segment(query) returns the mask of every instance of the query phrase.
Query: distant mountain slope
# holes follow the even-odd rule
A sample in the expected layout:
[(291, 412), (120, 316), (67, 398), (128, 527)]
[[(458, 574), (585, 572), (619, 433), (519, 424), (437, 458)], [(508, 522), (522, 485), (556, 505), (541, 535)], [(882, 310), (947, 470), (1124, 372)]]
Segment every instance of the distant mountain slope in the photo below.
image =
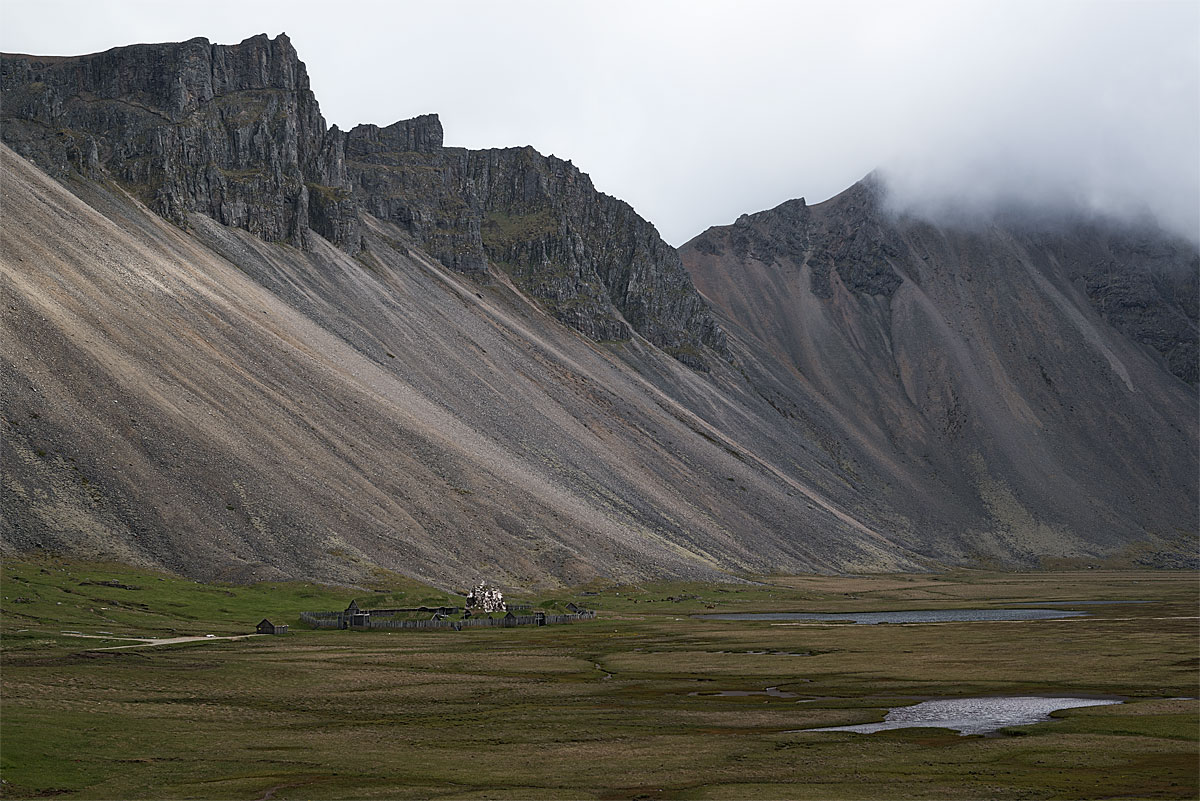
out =
[(7, 553), (40, 548), (147, 563), (203, 578), (303, 577), (352, 582), (378, 566), (457, 586), (481, 578), (517, 584), (761, 572), (914, 570), (959, 565), (1037, 566), (1059, 560), (1174, 565), (1195, 562), (1197, 478), (1195, 249), (1152, 233), (1079, 226), (1033, 235), (1005, 225), (961, 233), (886, 217), (869, 182), (812, 209), (799, 200), (707, 232), (676, 253), (627, 204), (598, 192), (575, 166), (526, 148), (474, 151), (445, 147), (433, 114), (381, 128), (327, 129), (287, 37), (258, 36), (233, 47), (192, 42), (135, 46), (77, 58), (0, 56), (0, 187), (0, 346), (2, 441), (0, 547)]
[(1185, 554), (1194, 546), (1197, 520), (1197, 428), (1195, 382), (1197, 253), (1194, 247), (1152, 231), (1106, 228), (1094, 222), (1031, 230), (997, 223), (975, 231), (944, 229), (911, 219), (894, 219), (881, 209), (881, 185), (872, 178), (813, 208), (800, 199), (705, 232), (680, 249), (696, 284), (717, 310), (739, 357), (758, 372), (751, 379), (785, 417), (802, 417), (819, 408), (834, 416), (846, 454), (846, 470), (883, 495), (905, 520), (931, 529), (959, 520), (962, 549), (1026, 554), (1032, 560), (1067, 542), (1153, 550), (1151, 539), (1175, 540)]

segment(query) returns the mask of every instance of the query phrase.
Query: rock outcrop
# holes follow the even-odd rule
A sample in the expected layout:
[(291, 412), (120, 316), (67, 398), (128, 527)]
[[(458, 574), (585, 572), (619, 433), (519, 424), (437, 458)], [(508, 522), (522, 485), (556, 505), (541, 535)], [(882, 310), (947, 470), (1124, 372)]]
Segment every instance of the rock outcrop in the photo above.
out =
[(1200, 383), (1200, 257), (1193, 246), (1153, 229), (1103, 225), (1093, 221), (1080, 223), (1055, 234), (1027, 232), (1030, 247), (1044, 251), (1087, 298), (1092, 308), (1108, 323), (1134, 341), (1144, 345), (1161, 355), (1168, 370), (1195, 389)]
[[(997, 218), (988, 229), (960, 231), (976, 240), (995, 240), (991, 248), (1016, 247), (1058, 271), (1086, 296), (1092, 308), (1112, 327), (1161, 354), (1168, 370), (1194, 387), (1198, 383), (1200, 314), (1200, 255), (1187, 243), (1151, 227), (1082, 219), (1042, 222), (1015, 217), (1010, 219)], [(892, 297), (906, 278), (921, 282), (932, 254), (914, 249), (913, 236), (933, 229), (916, 219), (897, 219), (886, 210), (886, 186), (874, 173), (824, 205), (816, 214), (801, 198), (752, 215), (742, 215), (732, 225), (710, 229), (684, 246), (686, 252), (704, 255), (727, 253), (738, 260), (766, 264), (789, 264), (807, 274), (811, 293), (827, 301), (834, 298), (835, 284), (858, 297)], [(953, 255), (965, 270), (964, 254)]]
[[(309, 225), (337, 240), (349, 238), (327, 199), (347, 190), (340, 136), (329, 137), (305, 69), (285, 34), (273, 40), (262, 34), (233, 46), (215, 45), (201, 38), (174, 44), (130, 46), (81, 57), (4, 56), (0, 61), (0, 87), (4, 94), (4, 142), (52, 174), (62, 176), (74, 170), (90, 178), (111, 177), (168, 220), (185, 226), (189, 212), (200, 212), (224, 224), (248, 230), (267, 241), (300, 244)], [(315, 206), (309, 205), (312, 192), (320, 198)]]
[[(1014, 214), (1010, 220), (999, 214), (989, 228), (960, 231), (976, 241), (993, 239), (993, 249), (1013, 246), (1056, 269), (1086, 296), (1092, 308), (1110, 325), (1160, 354), (1169, 370), (1191, 386), (1197, 385), (1200, 296), (1200, 258), (1194, 246), (1151, 227), (1107, 222), (1093, 219), (1029, 220)], [(874, 173), (825, 204), (816, 215), (803, 198), (751, 215), (742, 215), (733, 225), (711, 229), (684, 246), (687, 252), (708, 255), (727, 253), (740, 261), (787, 264), (806, 272), (812, 294), (827, 301), (834, 297), (836, 284), (857, 297), (891, 298), (906, 278), (920, 281), (933, 255), (914, 244), (914, 236), (931, 233), (932, 227), (915, 219), (898, 219), (886, 210), (886, 186)], [(963, 268), (963, 254), (953, 254)]]
[(724, 337), (671, 247), (625, 203), (596, 191), (587, 176), (570, 164), (527, 148), (478, 151), (444, 147), (441, 123), (432, 114), (386, 126), (360, 125), (348, 133), (327, 127), (309, 85), (306, 69), (284, 34), (272, 40), (262, 34), (234, 46), (213, 45), (203, 38), (175, 44), (133, 46), (72, 58), (7, 55), (0, 59), (4, 142), (52, 174), (114, 179), (167, 219), (185, 227), (189, 213), (199, 213), (267, 240), (305, 247), (310, 230), (352, 254), (360, 251), (363, 213), (398, 224), (422, 248), (451, 269), (482, 277), (494, 264), (557, 319), (596, 341), (626, 341), (636, 332), (695, 369), (708, 370), (711, 359), (728, 357)]
[(346, 136), (346, 170), (357, 197), (371, 215), (400, 225), (443, 264), (466, 273), (485, 272), (491, 264), (505, 271), (522, 291), (537, 300), (557, 319), (596, 341), (626, 341), (634, 331), (696, 369), (707, 369), (704, 348), (725, 355), (725, 337), (694, 288), (676, 253), (628, 204), (595, 190), (589, 177), (568, 161), (542, 155), (530, 147), (475, 151), (443, 147), (442, 127), (434, 114), (380, 128), (372, 125), (355, 126)]

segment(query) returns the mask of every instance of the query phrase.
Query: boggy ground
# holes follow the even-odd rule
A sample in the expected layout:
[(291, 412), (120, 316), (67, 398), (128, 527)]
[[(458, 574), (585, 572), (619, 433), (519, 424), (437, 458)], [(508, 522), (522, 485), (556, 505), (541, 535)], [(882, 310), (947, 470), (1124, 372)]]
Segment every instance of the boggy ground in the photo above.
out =
[[(341, 608), (349, 601), (435, 603), (455, 596), (380, 573), (378, 592), (295, 584), (212, 586), (120, 567), (48, 561), (4, 564), (2, 745), (4, 797), (172, 798), (1194, 798), (1198, 792), (1197, 575), (1177, 572), (1102, 572), (846, 577), (765, 577), (760, 584), (653, 584), (589, 587), (525, 600), (586, 603), (602, 612), (595, 622), (544, 628), (421, 632), (306, 631), (296, 618), (300, 610)], [(926, 697), (1035, 693), (1120, 695), (1127, 704), (1064, 711), (1057, 721), (971, 738), (935, 728), (869, 734), (794, 732), (790, 730), (880, 720), (890, 704)], [(1137, 605), (1082, 606), (1092, 617), (1057, 621), (861, 626), (702, 621), (690, 615), (713, 611), (835, 611), (1004, 605), (1028, 601), (1147, 600)], [(264, 616), (294, 627), (290, 635), (98, 651), (110, 642), (69, 637), (63, 631), (120, 636), (246, 633)], [(759, 691), (774, 686), (797, 697), (704, 695), (724, 690)]]

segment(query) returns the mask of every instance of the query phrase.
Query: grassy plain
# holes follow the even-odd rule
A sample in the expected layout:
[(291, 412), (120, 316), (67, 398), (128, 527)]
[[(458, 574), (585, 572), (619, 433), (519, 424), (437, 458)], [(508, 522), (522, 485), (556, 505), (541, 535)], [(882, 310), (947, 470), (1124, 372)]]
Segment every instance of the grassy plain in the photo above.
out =
[[(360, 591), (301, 584), (210, 586), (123, 567), (50, 561), (5, 563), (2, 586), (0, 789), (5, 797), (138, 798), (819, 798), (1196, 798), (1198, 790), (1197, 574), (1168, 572), (975, 573), (866, 577), (762, 577), (761, 584), (594, 586), (527, 598), (534, 603), (576, 600), (601, 611), (594, 622), (543, 628), (453, 631), (307, 631), (296, 618), (302, 609), (342, 609), (352, 596), (372, 606), (451, 601), (454, 596), (381, 573), (378, 587)], [(1037, 693), (1120, 695), (1126, 704), (1063, 711), (1054, 722), (965, 737), (940, 729), (897, 730), (870, 735), (792, 730), (880, 720), (889, 706), (929, 697)], [(1091, 617), (1052, 621), (859, 626), (705, 621), (690, 616), (713, 611), (838, 611), (1002, 606), (1027, 602), (1133, 599), (1150, 603), (1080, 607)], [(103, 650), (124, 641), (82, 640), (63, 631), (118, 636), (247, 633), (262, 616), (294, 627), (288, 636)], [(770, 686), (797, 696), (714, 695), (727, 690), (758, 692)]]

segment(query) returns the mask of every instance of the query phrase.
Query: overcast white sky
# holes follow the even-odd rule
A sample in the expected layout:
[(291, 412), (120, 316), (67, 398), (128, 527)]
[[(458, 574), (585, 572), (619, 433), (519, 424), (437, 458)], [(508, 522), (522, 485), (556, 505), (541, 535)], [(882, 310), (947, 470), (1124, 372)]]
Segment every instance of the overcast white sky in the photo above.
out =
[(526, 145), (573, 160), (602, 190), (627, 200), (676, 246), (707, 228), (803, 195), (812, 203), (834, 195), (877, 167), (888, 171), (900, 206), (982, 210), (1011, 201), (1096, 209), (1125, 217), (1151, 213), (1170, 229), (1200, 240), (1200, 3), (1195, 1), (991, 0), (861, 2), (784, 0), (547, 2), (543, 0), (407, 2), (144, 1), (0, 0), (0, 51), (75, 55), (138, 42), (178, 41), (201, 35), (220, 44), (286, 31), (299, 51), (326, 119), (345, 129), (363, 121), (382, 124), (428, 112), (440, 113), (448, 144), (475, 148)]

